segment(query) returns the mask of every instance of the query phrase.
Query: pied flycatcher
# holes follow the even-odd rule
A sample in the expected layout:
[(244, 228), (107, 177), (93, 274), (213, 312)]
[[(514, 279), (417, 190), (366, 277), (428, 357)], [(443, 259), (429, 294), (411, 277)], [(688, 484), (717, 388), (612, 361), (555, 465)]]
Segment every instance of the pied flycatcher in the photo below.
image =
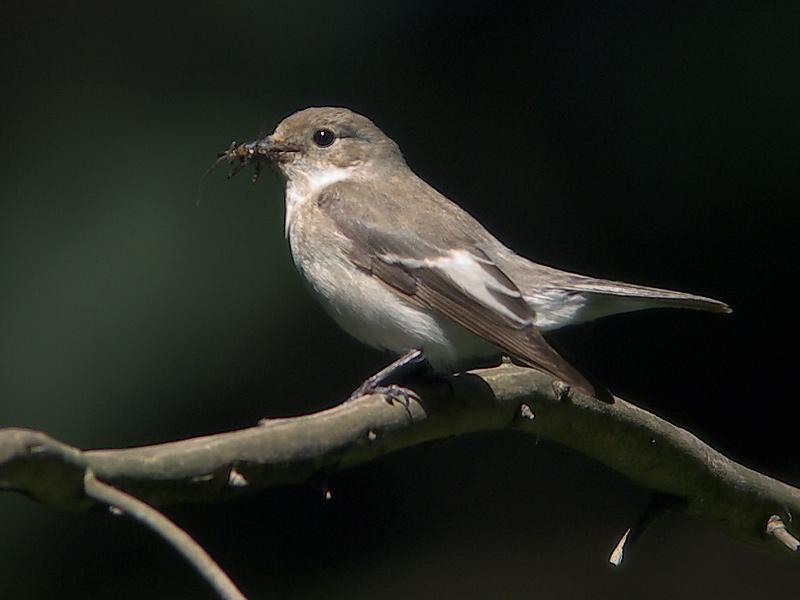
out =
[(448, 373), (498, 362), (503, 354), (519, 363), (546, 371), (589, 395), (595, 393), (592, 385), (548, 344), (541, 333), (612, 314), (659, 307), (679, 307), (726, 313), (731, 309), (720, 301), (696, 295), (583, 276), (534, 263), (505, 247), (472, 216), (418, 177), (407, 165), (397, 144), (365, 117), (342, 107), (311, 107), (288, 116), (266, 138), (232, 147), (220, 156), (234, 164), (234, 171), (254, 161), (270, 161), (286, 179), (285, 234), (296, 266), (337, 324), (365, 344), (403, 356), (388, 368), (365, 382), (356, 393), (387, 389), (382, 384), (401, 367), (424, 358), (437, 372)]

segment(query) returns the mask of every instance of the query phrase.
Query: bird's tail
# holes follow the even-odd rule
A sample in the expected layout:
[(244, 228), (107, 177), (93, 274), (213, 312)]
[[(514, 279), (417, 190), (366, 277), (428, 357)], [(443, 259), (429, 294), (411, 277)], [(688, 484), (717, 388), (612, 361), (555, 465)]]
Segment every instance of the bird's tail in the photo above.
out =
[(561, 271), (526, 261), (522, 263), (516, 261), (509, 265), (513, 271), (512, 278), (521, 290), (525, 299), (537, 314), (537, 325), (545, 331), (566, 325), (589, 321), (615, 314), (655, 308), (682, 308), (729, 314), (731, 309), (726, 303), (712, 298), (688, 293), (590, 277)]
[(518, 287), (531, 307), (542, 317), (541, 311), (550, 314), (554, 326), (584, 321), (588, 321), (612, 314), (654, 308), (674, 307), (722, 313), (732, 313), (731, 308), (724, 302), (711, 298), (683, 292), (596, 278), (568, 272), (532, 262), (502, 247), (493, 258)]
[(731, 313), (732, 309), (724, 302), (708, 297), (682, 292), (613, 281), (582, 277), (565, 283), (563, 290), (589, 294), (595, 307), (588, 307), (598, 311), (607, 310), (607, 314), (652, 308), (668, 307), (701, 310), (718, 313)]

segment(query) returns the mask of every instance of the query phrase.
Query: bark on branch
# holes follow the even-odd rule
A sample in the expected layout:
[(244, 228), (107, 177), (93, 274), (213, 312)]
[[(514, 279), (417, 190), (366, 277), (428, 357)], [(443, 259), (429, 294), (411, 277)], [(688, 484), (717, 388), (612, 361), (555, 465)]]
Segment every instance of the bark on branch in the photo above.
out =
[[(40, 432), (22, 429), (0, 429), (0, 486), (62, 508), (85, 509), (93, 503), (84, 490), (84, 476), (89, 469), (100, 480), (154, 505), (220, 500), (268, 486), (305, 481), (319, 473), (357, 465), (383, 454), (425, 442), (478, 431), (511, 429), (541, 436), (572, 448), (616, 470), (660, 499), (669, 498), (669, 508), (680, 510), (717, 526), (729, 535), (770, 552), (800, 557), (797, 540), (792, 534), (792, 515), (800, 515), (800, 490), (730, 460), (688, 432), (619, 398), (608, 404), (572, 392), (567, 386), (538, 371), (506, 365), (451, 378), (451, 389), (419, 389), (420, 399), (391, 403), (382, 396), (364, 396), (314, 414), (288, 418), (268, 419), (248, 429), (137, 448), (82, 451), (64, 444)], [(611, 562), (619, 563), (627, 536), (619, 543)]]

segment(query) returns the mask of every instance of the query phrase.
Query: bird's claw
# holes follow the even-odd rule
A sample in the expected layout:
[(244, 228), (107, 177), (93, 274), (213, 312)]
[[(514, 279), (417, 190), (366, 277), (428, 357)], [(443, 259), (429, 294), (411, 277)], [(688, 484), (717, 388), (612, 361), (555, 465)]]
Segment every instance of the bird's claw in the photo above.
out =
[(366, 395), (379, 394), (384, 396), (386, 401), (391, 405), (397, 400), (407, 408), (410, 404), (411, 400), (418, 400), (419, 396), (414, 391), (395, 384), (381, 385), (367, 380), (349, 396), (349, 400), (353, 400)]

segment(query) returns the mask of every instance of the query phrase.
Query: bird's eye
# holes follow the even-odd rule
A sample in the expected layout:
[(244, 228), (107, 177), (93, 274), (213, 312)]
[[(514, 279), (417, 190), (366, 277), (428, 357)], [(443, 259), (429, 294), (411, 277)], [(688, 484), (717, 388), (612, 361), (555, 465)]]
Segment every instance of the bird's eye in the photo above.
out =
[(313, 135), (313, 140), (316, 145), (322, 147), (326, 147), (331, 145), (335, 140), (335, 134), (331, 130), (323, 128), (315, 131)]

